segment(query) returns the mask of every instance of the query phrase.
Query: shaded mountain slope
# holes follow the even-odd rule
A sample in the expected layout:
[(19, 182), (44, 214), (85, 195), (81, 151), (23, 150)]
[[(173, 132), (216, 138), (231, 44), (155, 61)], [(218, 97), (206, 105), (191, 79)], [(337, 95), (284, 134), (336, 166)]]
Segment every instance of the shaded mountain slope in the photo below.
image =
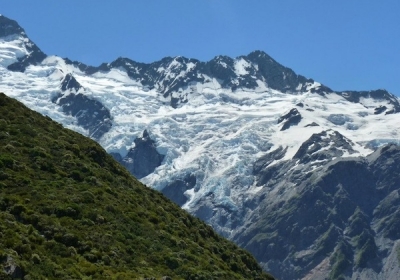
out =
[(159, 193), (146, 187), (136, 180), (95, 142), (67, 129), (47, 118), (26, 108), (17, 101), (0, 94), (0, 275), (0, 279), (15, 278), (34, 279), (134, 279), (144, 277), (161, 277), (167, 275), (175, 279), (273, 279), (264, 273), (250, 254), (217, 235), (211, 228), (182, 210)]
[[(283, 151), (279, 149), (263, 156), (254, 166), (254, 170), (257, 174), (258, 182), (263, 188), (257, 197), (257, 207), (245, 226), (236, 235), (233, 240), (254, 254), (264, 267), (281, 279), (399, 279), (400, 275), (400, 205), (399, 201), (400, 185), (400, 146), (392, 144), (382, 147), (367, 157), (355, 157), (339, 158), (344, 152), (353, 153), (352, 143), (337, 132), (330, 131), (316, 134), (303, 144), (292, 160), (284, 161), (276, 166), (270, 163)], [(248, 201), (249, 206), (256, 202)]]

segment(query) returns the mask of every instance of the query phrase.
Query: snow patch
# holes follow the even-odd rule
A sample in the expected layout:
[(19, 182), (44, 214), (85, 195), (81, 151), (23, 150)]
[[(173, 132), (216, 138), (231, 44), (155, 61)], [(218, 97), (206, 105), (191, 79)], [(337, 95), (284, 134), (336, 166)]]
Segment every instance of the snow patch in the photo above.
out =
[(238, 76), (248, 75), (249, 73), (247, 69), (251, 67), (251, 63), (242, 58), (235, 60), (234, 66), (235, 72)]

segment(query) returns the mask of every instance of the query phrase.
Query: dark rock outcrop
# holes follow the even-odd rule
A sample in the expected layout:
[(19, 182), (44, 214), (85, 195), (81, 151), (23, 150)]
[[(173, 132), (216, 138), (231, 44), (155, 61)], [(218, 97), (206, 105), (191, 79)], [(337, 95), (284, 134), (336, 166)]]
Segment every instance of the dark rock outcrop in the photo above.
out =
[(71, 74), (67, 74), (62, 81), (60, 86), (62, 93), (54, 97), (52, 101), (53, 102), (62, 107), (62, 109), (66, 114), (74, 116), (77, 120), (77, 124), (85, 129), (87, 129), (91, 138), (98, 140), (111, 129), (112, 123), (110, 111), (99, 101), (92, 99), (81, 93), (78, 93), (79, 90), (84, 88), (80, 84)]
[(387, 107), (382, 105), (377, 107), (374, 109), (374, 114), (380, 114), (387, 110)]
[(287, 147), (285, 149), (281, 146), (275, 150), (268, 153), (260, 158), (254, 163), (253, 168), (253, 173), (254, 175), (258, 174), (263, 170), (269, 165), (276, 160), (278, 160), (282, 159), (285, 155), (287, 151)]
[(281, 130), (282, 131), (286, 130), (292, 126), (296, 125), (301, 121), (302, 117), (298, 110), (295, 108), (293, 108), (286, 114), (280, 117), (277, 122), (279, 124), (283, 122), (284, 122), (282, 127)]
[(190, 174), (185, 177), (186, 178), (176, 180), (173, 182), (169, 184), (162, 189), (162, 193), (171, 200), (180, 206), (184, 205), (187, 201), (189, 199), (185, 196), (184, 192), (187, 190), (194, 188), (196, 184), (196, 178), (194, 175)]
[(24, 30), (17, 22), (2, 15), (0, 15), (0, 37), (5, 37), (16, 34), (25, 34), (25, 32)]
[(67, 74), (62, 81), (60, 86), (62, 91), (66, 91), (69, 90), (69, 91), (73, 90), (76, 92), (78, 92), (82, 87), (80, 83), (75, 79), (73, 75), (69, 74)]
[(376, 100), (382, 100), (386, 101), (393, 106), (392, 113), (395, 113), (400, 112), (400, 104), (397, 98), (392, 94), (382, 89), (378, 89), (380, 90), (364, 91), (352, 91), (338, 92), (336, 93), (340, 95), (349, 101), (355, 103), (360, 103), (360, 99), (363, 98), (370, 98)]
[(262, 185), (266, 185), (275, 176), (280, 169), (284, 167), (286, 163), (283, 162), (270, 166), (274, 161), (282, 159), (285, 155), (287, 151), (287, 146), (285, 149), (281, 146), (275, 150), (268, 153), (263, 156), (256, 161), (253, 166), (253, 173), (256, 177), (258, 186)]
[(160, 166), (164, 158), (164, 155), (159, 154), (156, 148), (155, 141), (151, 139), (146, 129), (145, 131), (144, 129), (143, 136), (134, 140), (135, 147), (129, 150), (128, 154), (123, 158), (121, 163), (137, 178), (140, 179), (148, 175), (154, 171), (158, 166)]
[(336, 131), (329, 130), (317, 134), (313, 134), (309, 139), (302, 144), (296, 153), (293, 157), (293, 159), (299, 159), (301, 163), (305, 163), (318, 161), (325, 160), (329, 160), (333, 158), (341, 157), (345, 152), (351, 154), (355, 153), (353, 147), (354, 143), (350, 140), (344, 137), (343, 135)]
[(7, 67), (8, 69), (9, 70), (17, 72), (24, 72), (29, 65), (36, 65), (40, 63), (47, 57), (36, 45), (32, 43), (32, 45), (28, 47), (27, 48), (29, 52), (29, 55), (25, 55), (17, 60), (19, 61), (12, 64)]
[(25, 47), (28, 52), (28, 54), (22, 57), (18, 58), (18, 61), (7, 66), (8, 70), (19, 72), (24, 72), (26, 68), (30, 65), (36, 65), (42, 62), (47, 56), (27, 37), (23, 28), (19, 26), (17, 22), (8, 18), (4, 16), (0, 15), (0, 37), (5, 37), (13, 35), (20, 35), (26, 39), (24, 43)]
[(82, 94), (72, 94), (72, 93), (57, 99), (57, 104), (61, 106), (64, 112), (75, 117), (76, 117), (78, 124), (89, 131), (89, 137), (97, 140), (101, 138), (104, 134), (110, 130), (112, 125), (111, 116), (109, 111), (103, 104), (96, 100), (91, 99), (86, 96)]
[(317, 123), (313, 122), (304, 126), (307, 127), (312, 127), (319, 126)]

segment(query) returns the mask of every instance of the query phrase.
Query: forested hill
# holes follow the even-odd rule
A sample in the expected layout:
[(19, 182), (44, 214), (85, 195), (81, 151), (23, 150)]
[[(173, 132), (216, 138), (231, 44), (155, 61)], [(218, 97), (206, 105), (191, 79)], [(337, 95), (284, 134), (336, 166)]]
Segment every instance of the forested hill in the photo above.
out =
[(274, 279), (269, 275), (265, 274), (251, 255), (215, 233), (210, 226), (191, 216), (171, 202), (160, 193), (145, 186), (135, 179), (95, 142), (58, 124), (50, 119), (28, 109), (19, 102), (0, 93), (0, 279), (141, 279), (147, 277), (179, 279)]

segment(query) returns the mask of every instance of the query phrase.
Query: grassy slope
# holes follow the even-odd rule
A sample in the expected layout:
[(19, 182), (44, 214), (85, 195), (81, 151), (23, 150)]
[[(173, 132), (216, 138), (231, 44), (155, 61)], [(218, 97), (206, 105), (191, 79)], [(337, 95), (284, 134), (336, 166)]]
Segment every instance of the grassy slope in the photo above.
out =
[(253, 257), (230, 242), (220, 237), (207, 225), (186, 213), (159, 193), (141, 184), (116, 162), (95, 142), (67, 129), (49, 119), (24, 107), (21, 103), (0, 94), (0, 279), (5, 277), (2, 267), (10, 256), (29, 277), (25, 279), (139, 279), (145, 277), (160, 277), (167, 275), (175, 279), (268, 279), (273, 278), (263, 273)]

